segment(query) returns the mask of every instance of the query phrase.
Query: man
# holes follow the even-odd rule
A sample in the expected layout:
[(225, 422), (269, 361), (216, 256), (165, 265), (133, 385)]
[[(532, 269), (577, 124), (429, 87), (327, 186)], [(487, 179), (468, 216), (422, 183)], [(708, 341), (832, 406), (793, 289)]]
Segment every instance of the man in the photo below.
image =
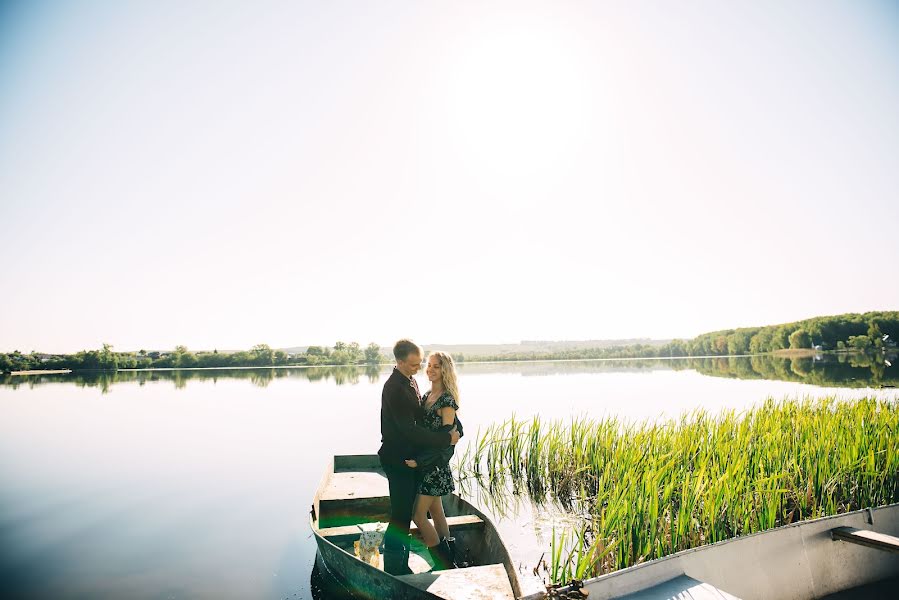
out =
[(433, 432), (415, 424), (422, 417), (421, 396), (413, 375), (419, 371), (422, 359), (422, 349), (410, 340), (404, 339), (396, 343), (393, 350), (396, 361), (394, 371), (385, 383), (382, 394), (381, 421), (382, 445), (378, 453), (382, 467), (388, 479), (391, 510), (389, 522), (385, 537), (384, 570), (390, 574), (399, 575), (412, 573), (408, 566), (410, 522), (412, 518), (414, 501), (417, 493), (415, 470), (405, 464), (405, 460), (413, 458), (420, 448), (443, 448), (457, 443), (460, 436), (455, 428), (449, 432)]

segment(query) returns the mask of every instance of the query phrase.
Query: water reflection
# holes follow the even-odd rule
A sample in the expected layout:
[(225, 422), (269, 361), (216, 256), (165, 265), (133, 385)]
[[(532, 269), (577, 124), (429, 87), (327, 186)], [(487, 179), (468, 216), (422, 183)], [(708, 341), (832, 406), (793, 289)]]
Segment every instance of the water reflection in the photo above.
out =
[(348, 366), (293, 368), (289, 367), (255, 368), (192, 369), (95, 371), (80, 371), (72, 373), (28, 375), (8, 375), (0, 377), (0, 384), (16, 389), (22, 386), (30, 388), (48, 384), (61, 383), (83, 387), (96, 387), (106, 394), (113, 383), (135, 383), (142, 386), (148, 383), (171, 382), (176, 389), (184, 389), (189, 381), (216, 383), (221, 378), (245, 380), (263, 389), (275, 380), (292, 379), (315, 382), (332, 382), (337, 385), (357, 385), (364, 376), (368, 383), (376, 383), (385, 367), (374, 365), (361, 366)]
[[(619, 373), (661, 370), (692, 370), (708, 376), (748, 380), (777, 380), (829, 387), (862, 388), (899, 387), (899, 358), (895, 355), (874, 355), (841, 353), (798, 357), (763, 355), (752, 356), (657, 359), (509, 362), (487, 363), (464, 363), (459, 366), (464, 375), (517, 374), (528, 377), (586, 373)], [(82, 371), (74, 373), (0, 377), (0, 384), (14, 388), (22, 386), (33, 387), (55, 383), (73, 384), (80, 387), (98, 387), (105, 394), (113, 383), (135, 383), (141, 384), (171, 381), (176, 389), (183, 389), (190, 380), (215, 383), (221, 378), (246, 380), (258, 387), (265, 388), (274, 380), (297, 379), (313, 382), (332, 382), (338, 386), (359, 384), (363, 379), (370, 384), (376, 383), (381, 375), (393, 368), (388, 365), (368, 365), (362, 366), (241, 368), (179, 370), (154, 370)]]
[(679, 361), (672, 361), (675, 369), (689, 368), (705, 375), (740, 379), (777, 380), (795, 382), (827, 387), (866, 388), (898, 387), (899, 383), (899, 368), (895, 367), (896, 356), (856, 354), (828, 354), (815, 356), (795, 357), (783, 357), (764, 355), (748, 357), (720, 357), (687, 359), (686, 364)]
[[(0, 378), (0, 582), (16, 581), (21, 597), (205, 597), (339, 598), (335, 591), (311, 578), (316, 548), (308, 527), (307, 509), (327, 460), (334, 454), (369, 454), (379, 447), (380, 387), (392, 368), (388, 365), (377, 367), (270, 368), (97, 372)], [(819, 360), (766, 357), (719, 359), (629, 360), (463, 364), (466, 435), (456, 453), (461, 458), (483, 428), (511, 417), (567, 420), (578, 415), (609, 416), (628, 421), (673, 417), (695, 408), (744, 410), (771, 395), (832, 394), (834, 386), (895, 385), (898, 371), (880, 358), (830, 355)], [(516, 564), (532, 568), (549, 545), (553, 529), (563, 526), (572, 513), (532, 499), (530, 494), (459, 484), (474, 503), (491, 514)], [(842, 390), (848, 398), (872, 394), (872, 390)], [(828, 384), (829, 388), (802, 385), (794, 382)]]
[(311, 597), (315, 600), (357, 600), (359, 597), (355, 595), (335, 577), (328, 571), (326, 567), (320, 566), (318, 560), (313, 567), (310, 579), (310, 587)]
[(899, 370), (896, 355), (874, 355), (842, 353), (795, 357), (770, 355), (657, 359), (643, 359), (580, 361), (554, 361), (540, 362), (464, 364), (460, 367), (465, 374), (485, 374), (518, 372), (523, 376), (548, 376), (560, 374), (630, 372), (652, 370), (694, 370), (704, 375), (749, 380), (776, 380), (809, 384), (823, 387), (874, 388), (899, 386)]

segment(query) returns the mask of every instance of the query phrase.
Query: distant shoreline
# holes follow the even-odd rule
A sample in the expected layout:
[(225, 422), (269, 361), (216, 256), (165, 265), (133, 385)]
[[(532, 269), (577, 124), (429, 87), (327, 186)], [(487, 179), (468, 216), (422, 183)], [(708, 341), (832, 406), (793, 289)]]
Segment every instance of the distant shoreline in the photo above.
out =
[[(469, 361), (458, 365), (463, 377), (490, 374), (552, 375), (561, 374), (690, 371), (700, 375), (733, 379), (782, 381), (836, 388), (899, 389), (899, 359), (895, 353), (884, 353), (880, 356), (862, 353), (822, 352), (821, 356), (785, 356), (772, 353), (735, 355), (699, 355), (688, 358), (683, 357), (546, 359), (486, 361)], [(270, 381), (300, 378), (315, 382), (333, 379), (336, 384), (383, 381), (394, 365), (385, 361), (379, 364), (357, 365), (336, 364), (328, 366), (293, 365), (201, 367), (158, 367), (124, 368), (116, 370), (90, 369), (74, 369), (69, 373), (61, 372), (16, 377), (0, 376), (0, 384), (13, 386), (72, 383), (88, 386), (101, 386), (104, 390), (114, 383), (135, 382), (139, 383), (172, 381), (179, 387), (189, 380), (217, 381), (221, 378), (248, 380), (265, 387)], [(33, 369), (37, 373), (51, 369)]]
[[(222, 366), (218, 367), (158, 367), (103, 369), (79, 369), (78, 372), (116, 372), (192, 371), (239, 370), (283, 369), (347, 368), (386, 367), (394, 366), (394, 362), (384, 362), (380, 363), (293, 365)], [(501, 360), (467, 361), (456, 364), (460, 367), (467, 365), (531, 363), (568, 362), (595, 362), (646, 361), (650, 360), (667, 361), (695, 358), (710, 358), (749, 357), (754, 355), (746, 354), (742, 355), (727, 355), (678, 356), (603, 358), (575, 358), (559, 359), (545, 358)], [(40, 370), (18, 371), (10, 373), (10, 375), (63, 374), (75, 372), (69, 368), (59, 370)]]
[[(658, 340), (614, 340), (625, 345), (608, 345), (609, 340), (554, 342), (524, 341), (519, 344), (483, 345), (427, 345), (423, 349), (449, 351), (456, 363), (481, 363), (601, 360), (628, 360), (676, 358), (722, 357), (771, 354), (778, 357), (796, 360), (813, 359), (820, 352), (859, 352), (872, 355), (899, 352), (899, 311), (873, 311), (861, 314), (853, 313), (812, 318), (784, 324), (732, 329), (704, 333), (690, 340), (675, 339), (658, 346)], [(63, 355), (32, 352), (26, 355), (17, 350), (10, 354), (0, 353), (0, 373), (33, 374), (86, 370), (209, 369), (372, 365), (392, 362), (392, 351), (373, 342), (363, 348), (359, 343), (337, 341), (333, 347), (315, 346), (276, 349), (264, 344), (257, 344), (249, 350), (225, 353), (217, 350), (194, 352), (181, 344), (172, 351), (115, 352), (107, 342), (99, 350), (84, 350), (71, 355)]]
[[(802, 357), (812, 357), (826, 352), (812, 349), (803, 348), (801, 349), (784, 349), (773, 351), (771, 354), (775, 356), (791, 358)], [(826, 351), (829, 353), (835, 353), (835, 351)]]
[[(544, 363), (575, 362), (613, 362), (670, 361), (698, 359), (749, 358), (759, 356), (769, 356), (786, 359), (809, 358), (825, 355), (844, 355), (867, 354), (862, 351), (846, 351), (803, 349), (784, 349), (771, 352), (718, 355), (713, 354), (701, 355), (673, 356), (578, 358), (524, 358), (506, 359), (496, 358), (485, 360), (468, 360), (456, 363), (461, 369), (466, 365)], [(68, 369), (22, 370), (9, 373), (9, 375), (33, 375), (96, 372), (136, 372), (197, 371), (305, 369), (328, 368), (381, 368), (393, 366), (394, 362), (379, 362), (381, 363), (327, 364), (252, 365), (199, 367), (194, 366), (174, 367), (119, 367), (115, 369)]]
[[(575, 358), (557, 359), (547, 358), (500, 360), (468, 361), (456, 363), (460, 368), (466, 365), (499, 364), (563, 362), (595, 362), (646, 361), (650, 360), (671, 361), (680, 359), (703, 358), (752, 357), (757, 355), (743, 354), (745, 355), (726, 355), (682, 356), (603, 358)], [(117, 371), (139, 372), (144, 371), (181, 371), (194, 370), (199, 371), (249, 369), (289, 369), (344, 368), (387, 367), (394, 366), (395, 362), (383, 362), (381, 363), (340, 364), (292, 365), (235, 366), (211, 367), (158, 367), (136, 368), (118, 368)], [(772, 354), (770, 353), (763, 353), (759, 355)]]
[(70, 373), (73, 371), (70, 369), (55, 369), (53, 370), (30, 370), (14, 371), (10, 372), (10, 375), (27, 375), (50, 374), (61, 374)]
[[(809, 357), (838, 354), (836, 351), (792, 350), (752, 354), (672, 356), (587, 358), (546, 358), (495, 360), (483, 360), (467, 361), (456, 363), (458, 367), (463, 368), (467, 365), (534, 363), (582, 362), (669, 361), (697, 359), (746, 358), (758, 356), (775, 356), (781, 358)], [(237, 366), (205, 367), (155, 367), (133, 368), (118, 368), (117, 371), (135, 372), (148, 371), (199, 371), (232, 370), (289, 369), (342, 368), (390, 367), (395, 366), (395, 362), (383, 362), (379, 363), (335, 364), (316, 364)], [(841, 354), (865, 354), (862, 352), (846, 352)], [(104, 371), (101, 369), (92, 371)]]

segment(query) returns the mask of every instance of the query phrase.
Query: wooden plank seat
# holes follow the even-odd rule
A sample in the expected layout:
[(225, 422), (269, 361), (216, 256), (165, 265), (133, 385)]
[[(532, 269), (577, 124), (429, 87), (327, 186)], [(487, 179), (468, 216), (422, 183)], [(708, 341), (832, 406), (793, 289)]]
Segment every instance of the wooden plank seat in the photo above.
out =
[(492, 564), (480, 566), (399, 576), (398, 578), (417, 588), (446, 599), (455, 600), (514, 600), (515, 597), (503, 564)]
[[(326, 538), (333, 543), (338, 544), (344, 543), (358, 539), (361, 533), (359, 526), (353, 525), (344, 526), (324, 528), (318, 530), (319, 535)], [(465, 529), (476, 529), (485, 527), (484, 521), (479, 517), (475, 515), (464, 515), (460, 516), (447, 517), (447, 522), (450, 528), (454, 530)], [(413, 536), (420, 537), (420, 533), (418, 527), (413, 525), (410, 530)], [(362, 525), (363, 529), (371, 529), (371, 523)], [(383, 528), (386, 528), (386, 523), (383, 523)]]
[(321, 491), (319, 497), (319, 512), (318, 516), (323, 526), (338, 525), (362, 521), (379, 521), (388, 519), (390, 503), (387, 479), (382, 472), (373, 469), (368, 471), (342, 472), (333, 473)]
[(863, 530), (850, 527), (839, 527), (831, 530), (832, 539), (836, 541), (843, 541), (881, 550), (894, 553), (899, 553), (899, 538), (889, 535), (867, 530)]

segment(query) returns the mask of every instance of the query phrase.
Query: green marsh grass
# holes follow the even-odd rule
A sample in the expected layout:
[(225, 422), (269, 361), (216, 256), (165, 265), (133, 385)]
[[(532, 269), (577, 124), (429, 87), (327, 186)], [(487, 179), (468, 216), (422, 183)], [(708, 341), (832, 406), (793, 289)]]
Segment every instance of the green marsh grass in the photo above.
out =
[(848, 401), (821, 399), (769, 401), (745, 412), (725, 411), (714, 416), (700, 409), (665, 422), (624, 423), (616, 419), (575, 418), (567, 422), (511, 419), (483, 430), (456, 463), (462, 489), (474, 481), (492, 491), (512, 490), (516, 494), (526, 493), (537, 502), (554, 501), (566, 509), (585, 515), (580, 530), (553, 533), (549, 579), (556, 583), (575, 577), (590, 577), (698, 546), (803, 520), (899, 501), (899, 403), (871, 398)]

